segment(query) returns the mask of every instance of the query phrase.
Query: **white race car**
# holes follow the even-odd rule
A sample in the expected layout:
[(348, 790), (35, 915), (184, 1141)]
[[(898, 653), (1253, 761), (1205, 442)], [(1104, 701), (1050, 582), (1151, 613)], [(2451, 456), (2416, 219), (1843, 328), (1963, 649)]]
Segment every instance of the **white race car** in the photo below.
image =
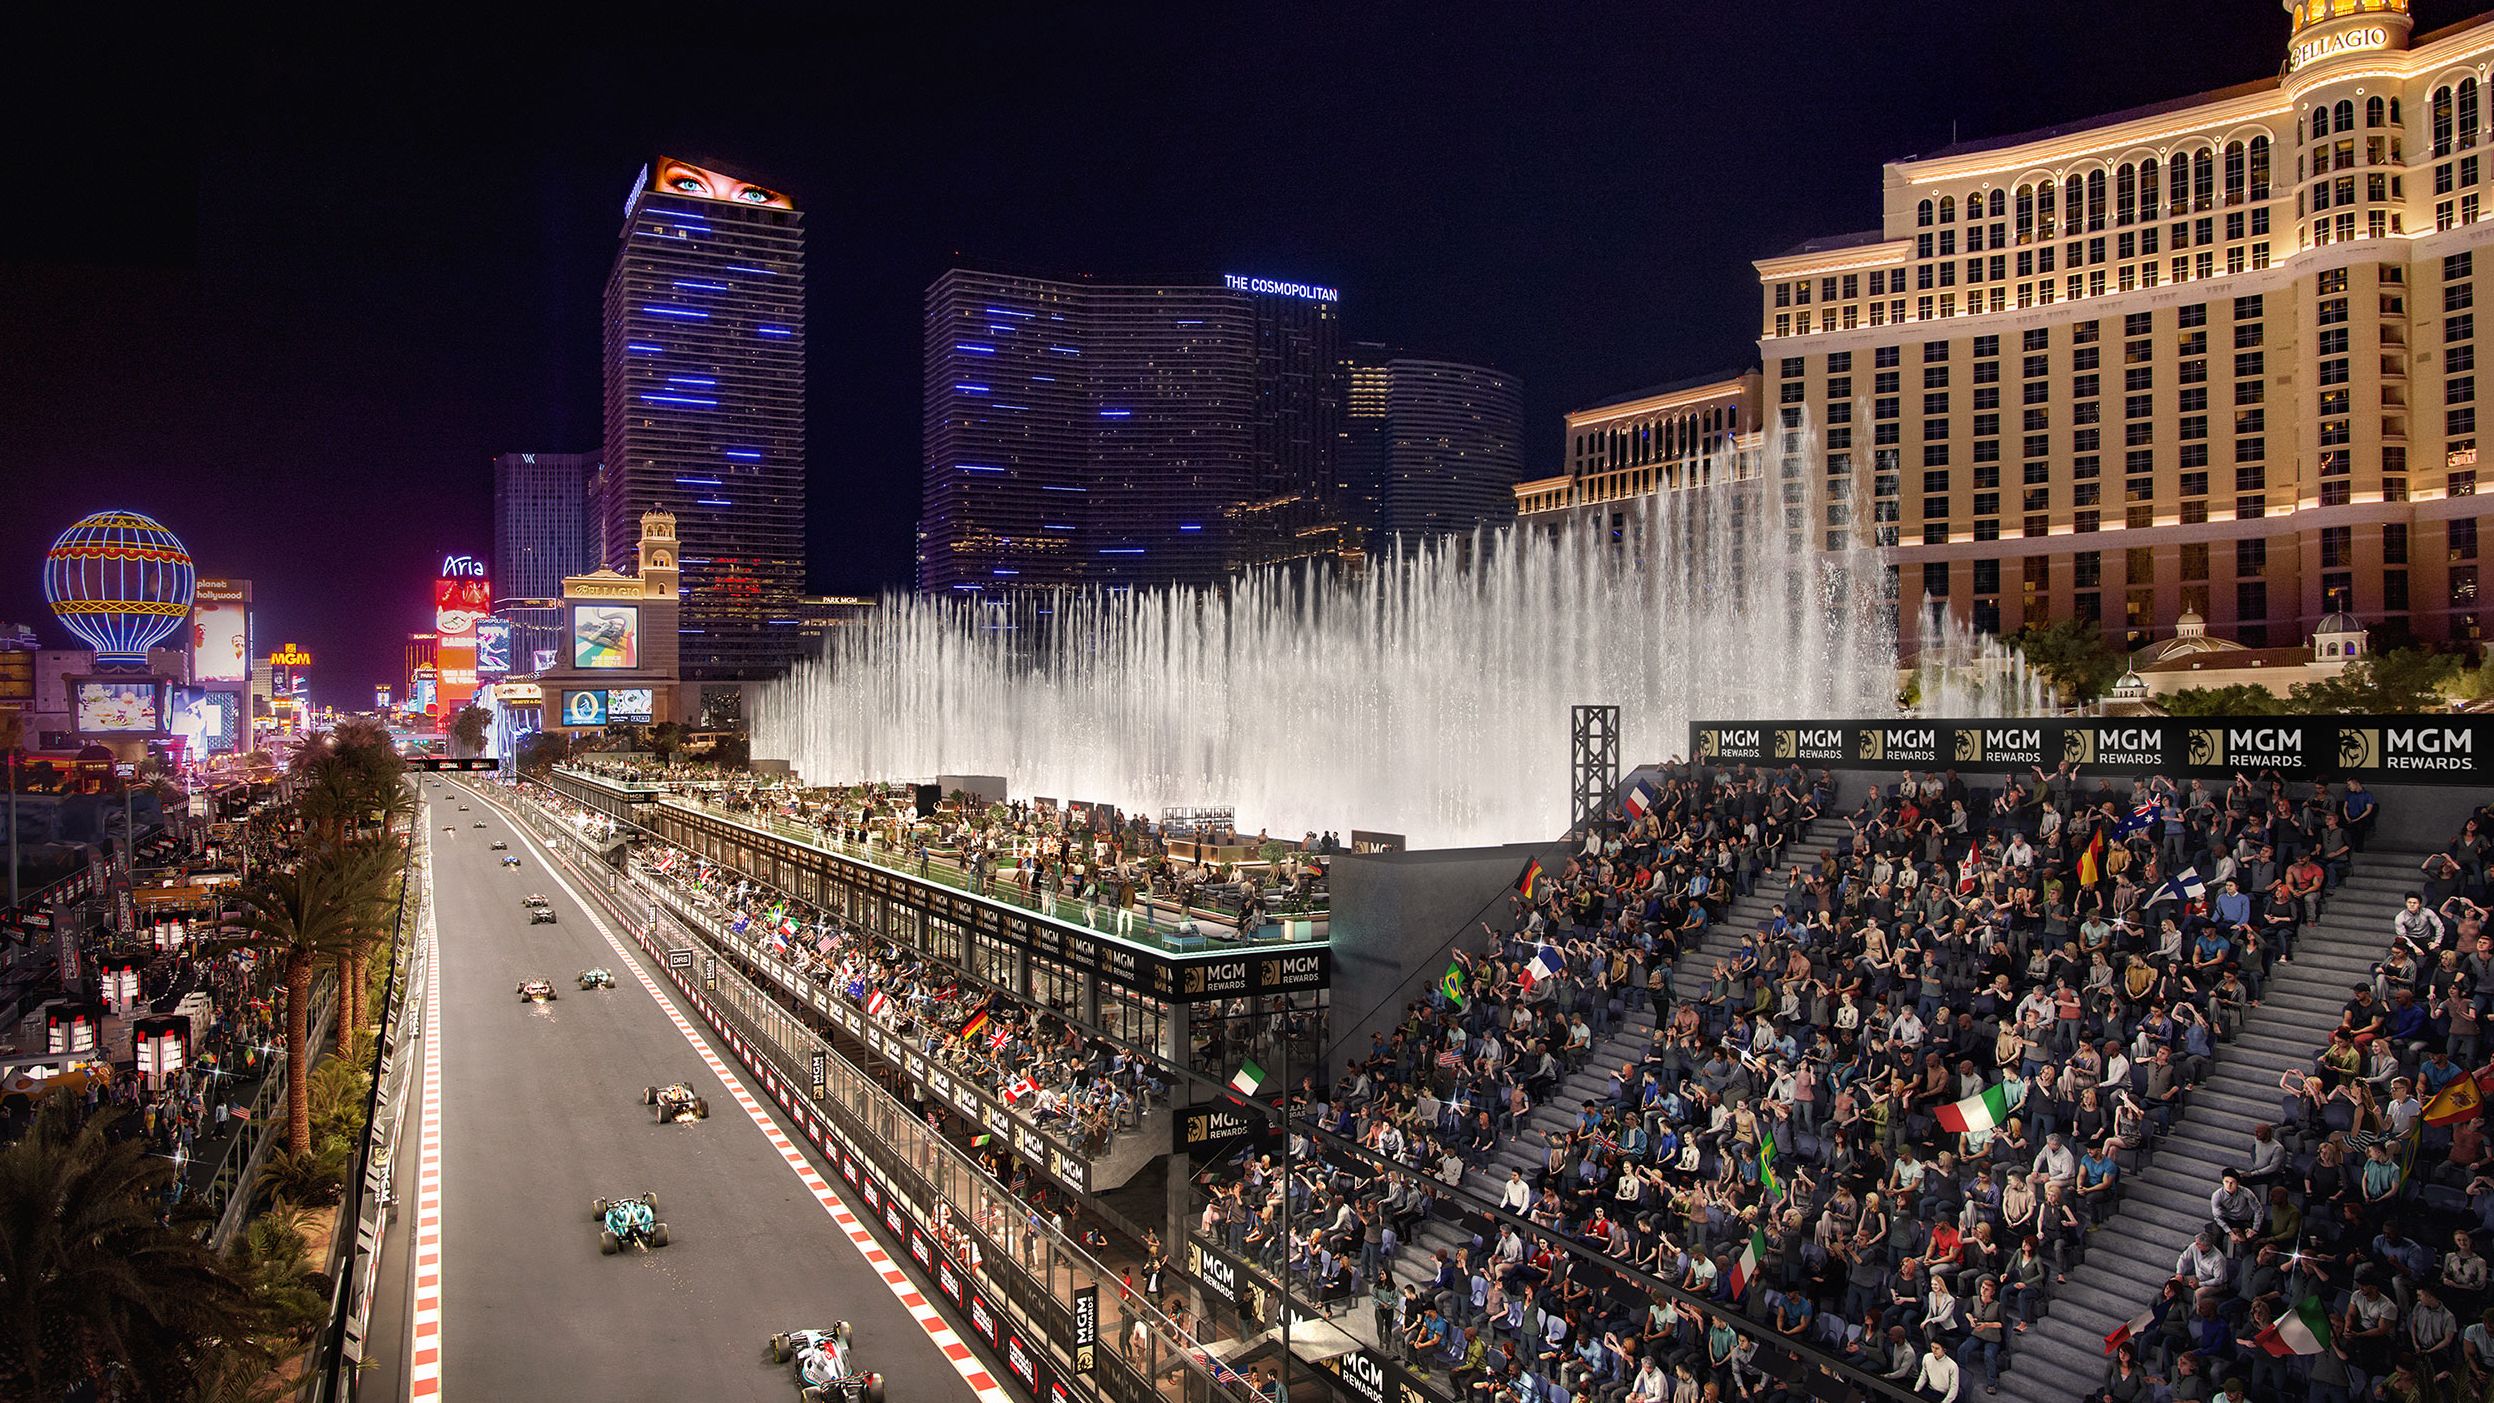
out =
[(851, 1356), (853, 1326), (842, 1320), (828, 1329), (804, 1329), (773, 1335), (769, 1343), (774, 1362), (792, 1362), (802, 1403), (884, 1403), (884, 1380), (879, 1373), (858, 1371)]
[(543, 978), (534, 978), (522, 982), (517, 988), (518, 997), (524, 1001), (542, 1003), (556, 1000), (558, 995), (551, 981)]

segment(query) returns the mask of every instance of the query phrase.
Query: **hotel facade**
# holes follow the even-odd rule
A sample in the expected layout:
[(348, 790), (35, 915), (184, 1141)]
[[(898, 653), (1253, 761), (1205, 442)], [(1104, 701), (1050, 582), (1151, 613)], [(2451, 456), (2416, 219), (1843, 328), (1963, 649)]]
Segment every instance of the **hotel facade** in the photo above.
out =
[[(2407, 0), (2296, 0), (2279, 78), (1888, 164), (1879, 227), (1761, 259), (1760, 462), (1817, 521), (1790, 521), (1832, 548), (1866, 537), (1894, 562), (1900, 605), (1934, 601), (1986, 630), (2075, 617), (2136, 648), (2195, 612), (2214, 633), (2256, 648), (2297, 644), (2335, 610), (2426, 641), (2468, 643), (2488, 632), (2479, 537), (2490, 499), (2478, 494), (2476, 289), (2494, 282), (2494, 223), (2487, 223), (2494, 18), (2412, 36)], [(1569, 474), (1518, 487), (1526, 519), (1582, 506), (1598, 485), (1643, 471), (1648, 492), (1672, 486), (1668, 462), (1606, 437), (1593, 457), (1584, 436), (1649, 407), (1629, 402), (1570, 415)], [(1728, 379), (1687, 398), (1719, 402), (1744, 387)]]

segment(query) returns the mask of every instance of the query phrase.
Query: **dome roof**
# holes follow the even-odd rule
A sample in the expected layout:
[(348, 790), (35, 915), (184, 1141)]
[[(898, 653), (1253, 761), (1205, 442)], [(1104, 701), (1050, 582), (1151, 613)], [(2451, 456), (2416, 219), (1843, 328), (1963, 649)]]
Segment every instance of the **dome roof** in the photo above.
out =
[(2315, 634), (2338, 633), (2364, 633), (2364, 625), (2351, 613), (2344, 611), (2335, 611), (2321, 618), (2315, 629)]

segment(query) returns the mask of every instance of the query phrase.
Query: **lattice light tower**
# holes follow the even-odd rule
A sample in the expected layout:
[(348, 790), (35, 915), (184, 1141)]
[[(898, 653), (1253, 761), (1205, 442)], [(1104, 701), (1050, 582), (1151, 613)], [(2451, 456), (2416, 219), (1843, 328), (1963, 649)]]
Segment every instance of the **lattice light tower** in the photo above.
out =
[(1580, 834), (1599, 821), (1618, 782), (1620, 708), (1615, 705), (1576, 705), (1571, 708), (1571, 770), (1572, 792), (1570, 834)]

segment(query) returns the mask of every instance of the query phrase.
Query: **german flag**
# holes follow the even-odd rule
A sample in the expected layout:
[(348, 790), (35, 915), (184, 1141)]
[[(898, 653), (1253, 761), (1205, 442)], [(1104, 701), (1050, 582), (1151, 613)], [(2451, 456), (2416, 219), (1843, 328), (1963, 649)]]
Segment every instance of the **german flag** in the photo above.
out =
[(2080, 854), (2077, 871), (2078, 881), (2082, 887), (2092, 887), (2101, 882), (2107, 845), (2103, 827), (2099, 824), (2092, 832), (2086, 848)]
[(1512, 888), (1528, 902), (1537, 900), (1545, 889), (1545, 871), (1536, 857), (1528, 859)]
[(959, 1031), (959, 1037), (966, 1041), (974, 1038), (988, 1026), (990, 1019), (988, 1010), (984, 1005), (963, 1024)]

